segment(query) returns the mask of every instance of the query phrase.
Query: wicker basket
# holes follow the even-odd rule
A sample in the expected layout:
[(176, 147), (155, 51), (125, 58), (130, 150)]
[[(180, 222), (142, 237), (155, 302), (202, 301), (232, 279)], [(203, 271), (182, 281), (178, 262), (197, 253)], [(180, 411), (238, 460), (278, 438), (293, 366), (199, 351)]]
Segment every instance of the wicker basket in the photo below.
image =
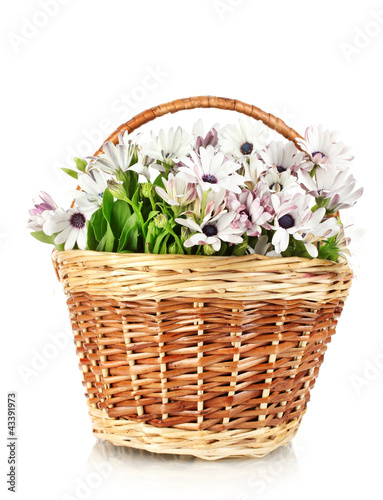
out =
[[(351, 283), (352, 273), (346, 261), (336, 263), (319, 259), (265, 257), (256, 255), (233, 257), (104, 253), (73, 250), (53, 253), (54, 265), (68, 297), (68, 304), (94, 432), (97, 437), (119, 445), (143, 449), (158, 453), (188, 454), (210, 460), (231, 456), (263, 456), (282, 445), (288, 444), (296, 432), (303, 416), (328, 343), (335, 328)], [(116, 143), (120, 130), (133, 131), (143, 124), (167, 113), (191, 108), (208, 107), (235, 110), (262, 121), (293, 142), (299, 135), (279, 119), (241, 101), (211, 97), (197, 97), (175, 101), (145, 111), (120, 127), (108, 139)]]

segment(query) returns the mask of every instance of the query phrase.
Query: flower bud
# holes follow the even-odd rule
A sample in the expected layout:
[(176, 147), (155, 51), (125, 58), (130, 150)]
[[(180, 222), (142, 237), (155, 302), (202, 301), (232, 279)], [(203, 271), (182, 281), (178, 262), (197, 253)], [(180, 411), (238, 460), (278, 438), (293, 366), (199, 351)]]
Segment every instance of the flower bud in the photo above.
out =
[(152, 184), (148, 183), (150, 182), (146, 182), (141, 185), (142, 191), (142, 195), (147, 198), (149, 198), (152, 196), (153, 188)]
[(178, 251), (178, 247), (176, 243), (174, 241), (168, 248), (168, 254), (176, 254), (180, 253)]
[(188, 228), (184, 226), (182, 226), (181, 229), (181, 241), (184, 242), (189, 238), (190, 232)]
[(231, 255), (240, 256), (246, 255), (245, 254), (248, 247), (248, 241), (246, 240), (242, 242), (242, 243), (235, 246), (233, 251)]
[(126, 201), (127, 200), (127, 196), (124, 188), (122, 184), (114, 180), (107, 180), (107, 185), (110, 191), (115, 198)]
[(154, 219), (155, 224), (157, 228), (164, 228), (167, 226), (168, 220), (166, 215), (164, 214), (158, 214)]
[(212, 246), (213, 245), (204, 245), (203, 247), (203, 251), (204, 255), (209, 256), (210, 256), (216, 253), (216, 252)]

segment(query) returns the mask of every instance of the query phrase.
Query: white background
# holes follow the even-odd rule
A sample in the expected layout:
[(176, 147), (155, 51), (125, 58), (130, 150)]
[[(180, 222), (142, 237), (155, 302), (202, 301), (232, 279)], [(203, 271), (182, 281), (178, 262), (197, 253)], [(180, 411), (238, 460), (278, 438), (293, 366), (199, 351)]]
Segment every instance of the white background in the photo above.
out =
[[(6, 489), (6, 393), (18, 392), (18, 499), (124, 498), (252, 500), (257, 499), (381, 498), (383, 345), (381, 315), (381, 281), (383, 154), (382, 101), (383, 1), (323, 0), (319, 2), (296, 1), (204, 0), (113, 0), (21, 1), (1, 3), (1, 155), (0, 238), (2, 351), (1, 356), (1, 496)], [(70, 165), (71, 156), (93, 153), (113, 129), (142, 110), (176, 98), (207, 94), (237, 98), (277, 114), (302, 134), (307, 125), (321, 123), (340, 132), (344, 143), (354, 146), (354, 174), (366, 192), (352, 214), (364, 234), (355, 243), (357, 277), (321, 371), (300, 430), (290, 445), (262, 460), (250, 459), (212, 462), (119, 449), (97, 443), (93, 437), (67, 319), (65, 299), (50, 264), (50, 248), (32, 239), (25, 228), (30, 201), (42, 188), (63, 204), (72, 181), (59, 173), (60, 164)], [(203, 110), (162, 118), (155, 126), (182, 125), (187, 128), (201, 115), (208, 124), (229, 122), (237, 117), (234, 113)], [(43, 5), (48, 4), (49, 14), (44, 14)], [(53, 337), (62, 346), (54, 348)], [(380, 25), (374, 13), (380, 13)]]

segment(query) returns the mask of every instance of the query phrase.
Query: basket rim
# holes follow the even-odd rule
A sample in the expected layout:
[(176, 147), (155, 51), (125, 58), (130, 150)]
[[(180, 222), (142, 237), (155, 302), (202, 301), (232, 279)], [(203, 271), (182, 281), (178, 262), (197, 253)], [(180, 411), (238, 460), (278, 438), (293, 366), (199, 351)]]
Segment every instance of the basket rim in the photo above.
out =
[(345, 298), (351, 285), (353, 274), (346, 261), (340, 263), (296, 257), (286, 258), (271, 258), (255, 254), (241, 257), (206, 256), (141, 254), (125, 254), (89, 251), (70, 250), (53, 253), (52, 258), (57, 277), (63, 284), (65, 293), (85, 293), (89, 295), (125, 301), (153, 299), (158, 300), (169, 298), (192, 298), (198, 301), (213, 298), (224, 298), (228, 300), (275, 300), (304, 299), (324, 302)]
[(246, 262), (258, 262), (266, 261), (275, 263), (276, 267), (280, 264), (284, 264), (279, 267), (284, 267), (285, 264), (308, 264), (313, 267), (331, 267), (336, 273), (336, 268), (340, 267), (343, 273), (347, 267), (351, 270), (349, 261), (341, 256), (338, 262), (325, 259), (312, 258), (293, 256), (289, 257), (265, 256), (258, 254), (249, 254), (241, 256), (229, 255), (231, 256), (220, 256), (214, 255), (210, 256), (202, 255), (174, 254), (159, 254), (135, 252), (130, 253), (108, 252), (100, 252), (92, 250), (80, 250), (78, 249), (57, 251), (57, 249), (53, 249), (52, 254), (52, 260), (57, 261), (61, 261), (81, 254), (98, 256), (103, 255), (106, 259), (109, 258), (124, 260), (131, 259), (132, 261), (136, 259), (167, 261), (183, 260), (188, 261), (223, 262), (226, 260), (232, 260), (237, 263)]

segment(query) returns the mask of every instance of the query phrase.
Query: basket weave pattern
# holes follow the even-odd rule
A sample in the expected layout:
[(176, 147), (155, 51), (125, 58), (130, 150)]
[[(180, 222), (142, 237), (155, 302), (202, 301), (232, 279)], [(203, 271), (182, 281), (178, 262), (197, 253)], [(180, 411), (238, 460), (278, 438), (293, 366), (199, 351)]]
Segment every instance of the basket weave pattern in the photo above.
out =
[[(69, 251), (54, 253), (54, 261), (68, 297), (68, 303), (90, 409), (95, 431), (116, 444), (126, 444), (156, 451), (188, 452), (208, 459), (236, 454), (263, 455), (293, 436), (304, 412), (330, 337), (334, 332), (352, 276), (346, 263), (337, 264), (326, 261), (295, 258), (272, 258), (256, 256), (232, 257), (208, 257), (126, 254)], [(191, 447), (190, 431), (210, 431), (198, 434), (199, 442)], [(240, 443), (230, 435), (226, 431), (241, 432)], [(213, 439), (220, 444), (213, 452), (207, 444)], [(178, 429), (179, 447), (175, 446), (174, 433)], [(152, 439), (145, 443), (144, 435), (151, 435)]]
[[(262, 257), (255, 255), (236, 257), (134, 254), (118, 254), (75, 250), (53, 253), (53, 262), (66, 294), (94, 432), (100, 438), (122, 445), (158, 452), (194, 455), (208, 460), (231, 456), (263, 456), (292, 439), (298, 429), (330, 338), (333, 334), (352, 280), (352, 272), (345, 261), (338, 263), (315, 259)], [(156, 106), (137, 115), (121, 126), (106, 139), (116, 144), (120, 132), (130, 132), (165, 114), (196, 108), (216, 108), (239, 112), (258, 120), (297, 145), (299, 134), (280, 119), (256, 107), (237, 100), (211, 96), (200, 96), (176, 100)]]

